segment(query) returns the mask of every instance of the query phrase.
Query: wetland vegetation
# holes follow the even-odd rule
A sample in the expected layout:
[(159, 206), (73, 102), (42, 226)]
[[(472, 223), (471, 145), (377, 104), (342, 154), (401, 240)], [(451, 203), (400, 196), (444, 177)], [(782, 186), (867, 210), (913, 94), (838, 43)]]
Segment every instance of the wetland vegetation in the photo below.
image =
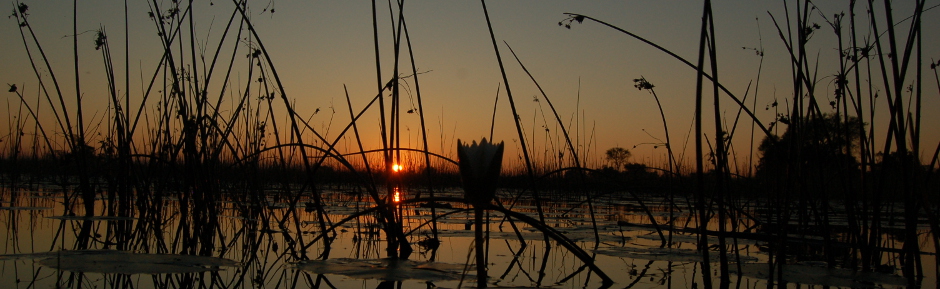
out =
[[(613, 29), (615, 36), (645, 42), (697, 72), (696, 114), (688, 136), (695, 156), (678, 155), (663, 115), (665, 163), (633, 163), (627, 148), (606, 149), (607, 165), (595, 165), (579, 134), (571, 135), (544, 90), (539, 98), (554, 118), (542, 119), (558, 142), (551, 150), (534, 145), (534, 129), (521, 122), (504, 65), (526, 67), (507, 43), (498, 41), (483, 0), (482, 6), (505, 90), (496, 101), (508, 101), (512, 110), (480, 118), (513, 117), (519, 162), (502, 165), (488, 160), (468, 166), (466, 160), (503, 155), (503, 147), (477, 155), (458, 147), (458, 160), (429, 148), (427, 134), (421, 134), (415, 146), (403, 146), (402, 115), (418, 114), (422, 131), (427, 132), (419, 79), (402, 1), (391, 1), (394, 67), (381, 69), (378, 28), (374, 29), (377, 89), (365, 107), (354, 107), (346, 94), (346, 112), (353, 121), (331, 126), (334, 134), (323, 133), (293, 101), (253, 24), (249, 2), (212, 3), (230, 9), (230, 16), (209, 41), (195, 31), (193, 1), (151, 2), (149, 16), (164, 51), (155, 70), (141, 72), (145, 88), (137, 95), (114, 74), (128, 71), (127, 60), (114, 59), (109, 31), (102, 27), (91, 44), (74, 41), (74, 50), (95, 49), (102, 54), (108, 107), (83, 107), (82, 85), (88, 82), (75, 67), (55, 67), (48, 59), (30, 21), (29, 3), (15, 3), (13, 13), (38, 91), (9, 83), (8, 132), (0, 143), (0, 220), (5, 229), (0, 268), (0, 284), (8, 288), (373, 288), (543, 287), (558, 288), (768, 288), (837, 287), (938, 288), (939, 145), (921, 143), (922, 115), (938, 108), (920, 106), (937, 77), (936, 66), (921, 50), (921, 18), (929, 8), (922, 0), (904, 21), (895, 20), (890, 1), (882, 3), (850, 1), (843, 14), (821, 15), (811, 1), (785, 2), (787, 15), (770, 15), (792, 61), (792, 96), (771, 107), (779, 112), (774, 120), (757, 119), (755, 94), (735, 95), (719, 82), (712, 5), (705, 0), (695, 63), (616, 25), (581, 14), (559, 15), (561, 29)], [(838, 38), (838, 71), (819, 72), (806, 47), (814, 36)], [(366, 149), (359, 131), (362, 126), (380, 126), (381, 149)], [(730, 146), (733, 138), (751, 138), (757, 159)], [(834, 91), (815, 89), (825, 75), (835, 73)], [(641, 76), (633, 82), (658, 100), (654, 85)], [(718, 99), (733, 98), (736, 107), (721, 107)], [(83, 119), (83, 109), (102, 112), (92, 119)], [(887, 131), (875, 131), (874, 121), (887, 121)], [(889, 118), (874, 118), (874, 110), (887, 110)], [(59, 86), (74, 75), (74, 89)], [(380, 16), (373, 1), (373, 24)], [(402, 103), (413, 95), (416, 107)], [(375, 121), (366, 121), (365, 114), (379, 115)]]

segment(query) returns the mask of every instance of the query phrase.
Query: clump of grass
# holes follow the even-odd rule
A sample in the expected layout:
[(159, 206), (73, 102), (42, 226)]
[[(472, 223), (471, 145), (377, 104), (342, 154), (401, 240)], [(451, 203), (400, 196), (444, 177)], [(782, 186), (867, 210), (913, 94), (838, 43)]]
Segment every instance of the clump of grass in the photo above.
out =
[[(730, 130), (724, 129), (718, 103), (719, 92), (732, 98), (753, 124), (760, 127), (766, 137), (761, 149), (765, 153), (754, 176), (774, 192), (769, 201), (774, 213), (767, 216), (766, 224), (784, 224), (793, 220), (804, 226), (816, 225), (826, 230), (835, 226), (829, 221), (832, 214), (845, 214), (849, 221), (849, 233), (840, 237), (825, 235), (825, 258), (829, 266), (845, 266), (867, 271), (882, 265), (884, 249), (878, 246), (884, 239), (884, 216), (893, 203), (904, 204), (905, 240), (916, 240), (916, 220), (922, 209), (930, 212), (933, 205), (917, 205), (927, 194), (924, 185), (932, 176), (925, 173), (918, 154), (920, 150), (922, 60), (920, 42), (923, 1), (917, 1), (910, 17), (908, 38), (902, 39), (897, 36), (891, 3), (878, 6), (869, 0), (863, 25), (856, 23), (856, 12), (862, 9), (854, 1), (848, 6), (849, 34), (845, 30), (846, 13), (826, 14), (808, 1), (798, 1), (792, 11), (787, 3), (784, 8), (786, 22), (782, 25), (770, 14), (791, 60), (793, 92), (788, 110), (775, 118), (773, 124), (786, 124), (786, 131), (782, 138), (775, 135), (740, 101), (718, 82), (714, 56), (715, 34), (710, 17), (710, 5), (706, 2), (699, 51), (699, 64), (695, 65), (672, 52), (635, 34), (589, 16), (570, 13), (559, 25), (570, 29), (572, 24), (593, 21), (614, 29), (650, 45), (699, 71), (698, 100), (702, 94), (702, 79), (713, 81), (715, 132), (711, 166), (715, 172), (714, 194), (707, 198), (715, 204), (706, 208), (704, 199), (699, 198), (700, 228), (707, 227), (705, 210), (716, 210), (719, 224), (725, 224), (723, 214), (732, 201), (723, 197), (732, 191), (728, 158), (731, 151), (727, 146), (738, 123), (737, 116)], [(824, 113), (824, 102), (816, 87), (821, 79), (810, 58), (808, 44), (813, 37), (821, 34), (822, 26), (813, 22), (813, 18), (824, 20), (832, 29), (838, 45), (838, 61), (833, 78), (834, 89), (830, 106), (834, 113)], [(811, 164), (817, 152), (795, 142), (819, 144), (825, 142), (836, 144), (831, 154), (848, 157), (852, 164), (835, 174), (816, 171)], [(772, 245), (773, 254), (769, 264), (778, 282), (784, 282), (781, 271), (788, 256), (786, 236), (794, 232), (787, 226), (775, 226), (777, 239)], [(907, 241), (899, 254), (905, 261), (900, 267), (912, 287), (922, 275), (918, 243)], [(698, 192), (706, 191), (703, 173), (705, 158), (701, 152), (703, 131), (697, 119), (696, 130)], [(875, 110), (888, 108), (884, 145), (875, 145)], [(849, 257), (837, 264), (833, 247), (836, 242), (849, 242), (854, 249)], [(785, 169), (774, 175), (767, 174), (772, 159), (769, 154), (772, 147), (786, 153), (775, 166)], [(900, 201), (886, 199), (890, 188), (899, 188), (903, 197)], [(886, 104), (875, 104), (879, 85), (885, 88)], [(712, 73), (703, 72), (706, 51), (711, 62)], [(653, 87), (641, 78), (635, 81), (640, 89)], [(937, 159), (935, 154), (926, 168), (933, 169)], [(819, 130), (830, 135), (824, 140), (818, 137)], [(840, 202), (845, 211), (836, 211), (834, 204)], [(860, 35), (877, 35), (861, 42)], [(727, 270), (721, 267), (723, 285)], [(718, 264), (724, 267), (728, 263), (723, 260)], [(916, 84), (905, 87), (907, 81)], [(887, 28), (878, 28), (888, 22)], [(834, 142), (839, 138), (847, 141)]]
[[(3, 137), (5, 169), (25, 163), (22, 150), (31, 144), (33, 157), (68, 165), (54, 177), (67, 191), (58, 245), (64, 249), (65, 220), (76, 212), (88, 216), (73, 224), (79, 235), (73, 249), (106, 248), (201, 255), (226, 254), (236, 242), (243, 245), (245, 269), (260, 267), (252, 282), (263, 283), (271, 277), (266, 253), (291, 259), (330, 258), (331, 244), (339, 225), (356, 219), (359, 233), (370, 223), (386, 237), (373, 236), (369, 245), (385, 241), (385, 257), (410, 259), (414, 231), (429, 225), (432, 231), (426, 240), (438, 240), (437, 219), (447, 217), (431, 207), (431, 220), (409, 229), (405, 205), (424, 202), (467, 203), (441, 194), (443, 187), (456, 183), (455, 161), (429, 149), (418, 71), (402, 2), (389, 3), (394, 55), (391, 77), (382, 78), (376, 6), (372, 3), (378, 92), (363, 109), (353, 109), (350, 95), (346, 95), (350, 122), (331, 138), (330, 127), (318, 130), (295, 108), (259, 35), (253, 28), (248, 5), (234, 0), (230, 15), (210, 58), (198, 43), (193, 8), (186, 3), (152, 3), (150, 16), (164, 50), (142, 94), (130, 94), (125, 50), (124, 96), (120, 93), (119, 62), (114, 60), (110, 42), (116, 38), (101, 26), (92, 41), (82, 42), (73, 34), (74, 66), (78, 72), (78, 50), (95, 48), (101, 52), (108, 103), (101, 116), (86, 122), (81, 94), (89, 79), (76, 77), (76, 104), (67, 105), (56, 75), (30, 25), (26, 4), (15, 4), (15, 15), (39, 88), (35, 98), (25, 95), (26, 84), (8, 86), (20, 101), (16, 107), (7, 106), (11, 134)], [(715, 31), (710, 2), (705, 1), (697, 65), (630, 32), (585, 15), (569, 14), (562, 26), (593, 20), (646, 43), (696, 69), (695, 170), (685, 172), (674, 154), (665, 114), (651, 83), (643, 75), (634, 81), (637, 89), (649, 91), (657, 101), (663, 120), (668, 169), (663, 177), (683, 184), (694, 183), (687, 205), (696, 212), (694, 230), (699, 233), (705, 288), (711, 287), (707, 235), (716, 235), (722, 288), (729, 284), (729, 253), (739, 236), (769, 240), (773, 256), (768, 264), (781, 283), (787, 259), (795, 253), (788, 245), (807, 238), (792, 238), (790, 234), (810, 235), (813, 230), (836, 231), (831, 214), (846, 214), (849, 224), (845, 234), (823, 235), (826, 264), (868, 271), (884, 265), (886, 256), (903, 256), (902, 270), (912, 285), (923, 274), (915, 222), (922, 209), (927, 213), (937, 247), (936, 200), (927, 193), (935, 181), (940, 144), (925, 171), (919, 154), (922, 107), (920, 25), (924, 1), (919, 1), (911, 21), (911, 36), (898, 42), (894, 24), (878, 31), (878, 21), (892, 22), (889, 2), (882, 17), (869, 1), (869, 25), (855, 24), (855, 2), (850, 3), (851, 46), (843, 48), (843, 13), (830, 19), (807, 1), (797, 2), (795, 21), (788, 15), (778, 32), (792, 59), (793, 106), (773, 120), (788, 127), (779, 137), (755, 117), (756, 92), (750, 108), (727, 89), (718, 81)], [(537, 104), (542, 123), (534, 118), (527, 133), (518, 112), (484, 2), (484, 12), (517, 131), (521, 165), (508, 170), (524, 185), (505, 193), (510, 202), (485, 205), (483, 209), (503, 214), (513, 227), (523, 248), (526, 244), (512, 220), (529, 223), (586, 263), (563, 281), (588, 268), (608, 285), (611, 280), (579, 245), (548, 225), (543, 212), (544, 195), (560, 196), (576, 188), (581, 194), (567, 194), (570, 201), (587, 208), (591, 218), (596, 249), (602, 243), (594, 209), (608, 206), (603, 198), (625, 190), (622, 175), (590, 169), (590, 149), (580, 150), (551, 100), (506, 41), (506, 45), (540, 91)], [(832, 28), (841, 47), (830, 114), (816, 87), (822, 77), (813, 69), (807, 49), (811, 34), (822, 34), (822, 26), (811, 24), (820, 17)], [(766, 135), (764, 155), (754, 177), (731, 173), (734, 148), (730, 145), (741, 114)], [(824, 176), (814, 169), (810, 150), (826, 143), (814, 134), (821, 132), (839, 137), (832, 154), (859, 160), (843, 173)], [(874, 113), (877, 76), (885, 88), (890, 117), (880, 158), (875, 142)], [(358, 123), (364, 114), (379, 109), (382, 149), (366, 150), (361, 141)], [(324, 193), (329, 185), (350, 191), (342, 200), (356, 200), (357, 212), (335, 222), (325, 208), (334, 204)], [(421, 125), (420, 148), (403, 147), (402, 120), (416, 110)], [(712, 81), (714, 128), (710, 139), (703, 123), (706, 80)], [(883, 225), (895, 204), (902, 204), (905, 228), (895, 232)], [(665, 238), (653, 211), (636, 192), (629, 191), (667, 246), (673, 241)], [(733, 125), (726, 127), (719, 100), (724, 94), (739, 106)], [(522, 194), (531, 194), (538, 220), (510, 209), (525, 201)], [(219, 215), (232, 210), (246, 220), (238, 230), (227, 226)], [(417, 108), (402, 105), (401, 85), (410, 85), (417, 99)], [(401, 188), (428, 193), (396, 204), (393, 193)], [(104, 242), (97, 243), (92, 223), (109, 216)], [(888, 233), (904, 236), (901, 250), (882, 247)], [(669, 195), (669, 232), (690, 230), (676, 228), (672, 210), (681, 206)], [(752, 188), (770, 189), (772, 196), (756, 196), (740, 192)], [(338, 145), (354, 136), (358, 150), (342, 151)], [(887, 33), (889, 40), (878, 37), (857, 44), (858, 35)], [(854, 251), (839, 261), (836, 246), (847, 244)], [(52, 126), (42, 124), (40, 114), (51, 111), (56, 119)], [(782, 154), (779, 171), (770, 170), (773, 152)], [(901, 188), (903, 201), (886, 198), (894, 187)], [(737, 229), (759, 223), (763, 233), (750, 233)], [(13, 175), (10, 186), (12, 205), (19, 176)], [(913, 68), (916, 87), (903, 90)], [(540, 125), (545, 130), (543, 149), (536, 143)], [(755, 213), (750, 203), (762, 203), (768, 213)], [(235, 83), (232, 74), (245, 73), (249, 81)], [(402, 63), (411, 63), (411, 74), (404, 77)], [(397, 172), (391, 168), (395, 164), (414, 169)], [(358, 208), (365, 195), (372, 206)], [(548, 258), (543, 258), (540, 272), (544, 274)], [(345, 186), (327, 183), (342, 178)], [(406, 47), (409, 52), (407, 61), (400, 59)], [(870, 70), (867, 79), (860, 77), (864, 68)], [(501, 184), (513, 186), (513, 176)], [(542, 107), (546, 103), (555, 121)], [(305, 228), (310, 218), (315, 229)], [(882, 71), (872, 78), (872, 68)]]

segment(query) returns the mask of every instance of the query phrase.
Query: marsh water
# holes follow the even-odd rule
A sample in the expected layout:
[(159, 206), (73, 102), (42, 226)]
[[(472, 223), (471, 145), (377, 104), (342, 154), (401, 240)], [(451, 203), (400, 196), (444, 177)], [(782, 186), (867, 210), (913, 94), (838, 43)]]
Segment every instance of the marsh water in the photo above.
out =
[[(406, 260), (389, 260), (383, 224), (375, 213), (367, 212), (376, 202), (354, 188), (337, 187), (319, 190), (325, 215), (319, 219), (314, 199), (280, 194), (275, 190), (253, 199), (233, 192), (205, 206), (188, 205), (183, 194), (149, 197), (148, 210), (125, 216), (100, 193), (93, 217), (64, 210), (78, 201), (54, 184), (35, 184), (4, 192), (0, 221), (4, 231), (0, 259), (0, 288), (446, 288), (475, 287), (473, 213), (464, 203), (414, 202), (419, 190), (396, 190), (398, 215), (414, 251)], [(543, 195), (544, 222), (593, 256), (594, 262), (615, 282), (610, 288), (701, 288), (702, 255), (695, 251), (698, 239), (687, 202), (677, 198), (677, 206), (667, 206), (667, 197), (647, 194), (606, 193), (589, 200), (575, 194)], [(488, 213), (486, 253), (489, 287), (602, 288), (602, 280), (569, 250), (530, 225), (494, 211)], [(900, 275), (898, 253), (884, 252), (881, 273), (860, 274), (848, 268), (827, 268), (822, 236), (792, 235), (785, 274), (789, 288), (857, 287), (900, 288), (908, 283)], [(768, 240), (728, 237), (732, 288), (768, 288)], [(516, 191), (499, 191), (499, 202), (503, 207), (539, 219), (535, 205), (529, 194)], [(737, 232), (759, 232), (762, 226), (747, 214), (759, 220), (766, 204), (743, 201), (734, 227)], [(934, 252), (925, 252), (922, 259), (927, 277), (921, 281), (927, 289), (936, 283)], [(845, 217), (833, 212), (830, 236), (838, 244)], [(920, 248), (934, 249), (927, 225), (921, 223)], [(897, 249), (902, 243), (886, 229), (883, 247)], [(461, 197), (460, 189), (439, 191), (437, 197)], [(663, 230), (661, 235), (652, 227), (651, 216)], [(886, 219), (885, 228), (903, 226)], [(711, 266), (711, 276), (717, 281), (717, 266)], [(716, 236), (709, 236), (709, 245), (717, 242)], [(838, 265), (848, 257), (836, 256)], [(851, 254), (848, 247), (836, 251)], [(329, 228), (323, 233), (320, 220)], [(718, 254), (713, 244), (708, 250)]]

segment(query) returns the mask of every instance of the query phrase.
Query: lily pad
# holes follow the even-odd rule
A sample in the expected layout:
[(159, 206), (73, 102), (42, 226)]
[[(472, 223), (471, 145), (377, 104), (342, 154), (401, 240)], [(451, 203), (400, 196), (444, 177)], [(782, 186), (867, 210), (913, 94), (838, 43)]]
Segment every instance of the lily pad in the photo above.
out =
[[(475, 230), (439, 230), (438, 234), (443, 237), (458, 237), (475, 238)], [(511, 231), (491, 231), (488, 236), (492, 239), (518, 240), (518, 237), (515, 232)], [(543, 238), (543, 234), (539, 232), (535, 232), (521, 231), (521, 233), (525, 239), (539, 239)]]
[[(560, 232), (569, 239), (576, 242), (582, 241), (591, 242), (595, 242), (595, 236), (593, 231), (585, 230), (573, 230), (571, 231), (562, 231)], [(631, 237), (620, 236), (619, 234), (612, 234), (608, 232), (602, 232), (598, 234), (601, 242), (614, 242), (612, 243), (620, 242), (632, 239)]]
[(224, 266), (237, 266), (237, 262), (222, 258), (202, 256), (163, 254), (147, 254), (108, 250), (90, 250), (86, 251), (65, 251), (54, 253), (44, 253), (38, 263), (42, 265), (62, 270), (76, 272), (85, 272), (111, 274), (153, 274), (190, 273), (210, 271), (217, 271)]
[(74, 216), (64, 215), (62, 216), (53, 216), (45, 217), (51, 219), (64, 220), (85, 221), (85, 220), (92, 221), (132, 221), (136, 219), (132, 217), (106, 216)]
[(332, 274), (345, 276), (358, 279), (376, 279), (388, 281), (423, 280), (427, 281), (458, 280), (465, 265), (434, 262), (420, 262), (407, 260), (375, 259), (366, 260), (341, 258), (343, 259), (314, 260), (302, 261), (296, 265), (299, 269), (317, 274)]
[(10, 211), (19, 210), (48, 210), (53, 208), (45, 207), (0, 207), (0, 210), (12, 210)]
[[(625, 257), (639, 259), (658, 261), (687, 262), (702, 262), (702, 253), (696, 250), (690, 249), (664, 248), (655, 247), (651, 248), (616, 247), (602, 249), (595, 251), (600, 254), (617, 257)], [(718, 252), (709, 251), (709, 261), (714, 263), (719, 261)], [(741, 261), (756, 261), (756, 258), (748, 256), (741, 256)], [(733, 253), (729, 252), (728, 258), (733, 259)]]
[[(899, 276), (889, 274), (870, 272), (857, 272), (849, 269), (837, 268), (829, 268), (800, 264), (783, 265), (783, 279), (791, 283), (795, 283), (813, 285), (847, 287), (869, 287), (873, 284), (889, 285), (896, 286), (903, 286), (907, 284), (907, 280)], [(746, 263), (741, 265), (741, 275), (754, 278), (763, 279), (767, 279), (769, 275), (769, 266), (765, 263)], [(730, 266), (731, 271), (737, 271), (736, 266)]]
[(14, 260), (33, 259), (44, 258), (56, 256), (55, 252), (45, 252), (43, 253), (30, 253), (10, 254), (6, 254), (0, 255), (0, 260)]
[(438, 223), (449, 224), (461, 224), (472, 223), (471, 219), (464, 216), (459, 216), (451, 215), (450, 217), (446, 218), (438, 219)]
[[(672, 237), (673, 242), (680, 243), (697, 243), (699, 238), (697, 235), (689, 234), (674, 234)], [(661, 240), (660, 236), (654, 232), (650, 234), (637, 235), (637, 238), (659, 241)], [(714, 236), (708, 236), (708, 241), (711, 245), (717, 243), (718, 238)], [(668, 238), (668, 232), (663, 232), (664, 237)]]

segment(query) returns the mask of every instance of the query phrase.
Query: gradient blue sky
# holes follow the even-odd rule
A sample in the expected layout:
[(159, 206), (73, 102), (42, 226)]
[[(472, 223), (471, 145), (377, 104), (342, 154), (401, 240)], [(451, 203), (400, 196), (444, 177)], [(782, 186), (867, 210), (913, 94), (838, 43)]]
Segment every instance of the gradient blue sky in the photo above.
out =
[[(665, 165), (665, 148), (651, 145), (665, 140), (657, 106), (650, 93), (635, 89), (633, 79), (643, 76), (653, 83), (663, 105), (669, 126), (674, 150), (691, 162), (691, 140), (686, 148), (694, 111), (695, 71), (654, 48), (597, 23), (573, 24), (571, 29), (557, 26), (565, 11), (592, 16), (640, 35), (694, 62), (696, 58), (702, 4), (697, 1), (489, 1), (487, 5), (497, 40), (509, 43), (549, 96), (576, 142), (586, 146), (590, 142), (589, 165), (602, 165), (602, 151), (618, 145), (634, 151), (633, 161)], [(312, 123), (332, 136), (349, 121), (344, 93), (345, 84), (358, 112), (375, 93), (376, 81), (370, 1), (250, 1), (252, 19), (300, 114), (310, 116), (319, 108), (321, 112), (311, 117)], [(432, 150), (455, 157), (456, 139), (471, 140), (488, 136), (493, 100), (502, 80), (479, 1), (408, 1), (404, 10), (414, 49), (421, 87)], [(749, 82), (756, 81), (761, 58), (748, 48), (763, 48), (764, 57), (756, 103), (758, 117), (765, 125), (774, 120), (774, 109), (764, 109), (776, 99), (783, 107), (792, 96), (789, 57), (769, 15), (773, 14), (782, 25), (785, 20), (783, 1), (716, 1), (714, 5), (720, 81), (739, 97), (744, 97)], [(86, 118), (100, 117), (108, 107), (100, 52), (94, 49), (94, 30), (106, 27), (118, 68), (118, 82), (123, 88), (123, 5), (118, 1), (79, 1), (78, 23), (83, 92), (87, 103)], [(68, 95), (74, 95), (70, 1), (27, 1), (32, 25)], [(551, 113), (540, 94), (501, 42), (500, 48), (521, 119), (539, 158), (547, 150), (563, 149)], [(148, 78), (161, 55), (159, 40), (149, 18), (147, 1), (129, 1), (131, 104), (140, 103), (140, 77)], [(817, 96), (825, 102), (832, 99), (838, 52), (835, 36), (823, 18), (848, 10), (847, 2), (825, 1), (811, 19), (822, 26), (810, 42), (810, 60), (819, 60)], [(0, 82), (19, 85), (29, 98), (37, 95), (37, 81), (30, 68), (15, 19), (10, 18), (1, 26)], [(234, 4), (228, 0), (200, 1), (195, 5), (198, 41), (210, 44), (206, 54), (212, 54)], [(940, 140), (938, 129), (940, 101), (932, 70), (925, 69), (923, 147), (929, 155)], [(514, 147), (517, 137), (506, 98), (500, 98), (494, 139), (508, 143), (506, 163), (514, 163), (519, 153)], [(392, 26), (387, 3), (379, 1), (379, 24), (383, 79), (388, 79), (392, 72)], [(744, 122), (733, 142), (738, 162), (746, 161), (750, 150), (750, 122)], [(928, 28), (924, 35), (924, 62), (940, 57), (940, 34)], [(369, 114), (361, 126), (369, 148), (378, 148), (378, 114)], [(402, 133), (416, 149), (419, 129), (417, 114), (405, 114)], [(876, 143), (884, 144), (886, 105), (881, 97), (876, 107)], [(911, 14), (913, 1), (897, 1), (894, 18), (901, 19)], [(724, 96), (721, 110), (731, 126), (738, 108)], [(925, 12), (924, 27), (939, 27), (939, 9)], [(10, 93), (5, 99), (14, 112), (18, 99)], [(751, 104), (756, 90), (752, 86), (746, 103)], [(884, 90), (881, 80), (873, 82), (877, 89)], [(405, 63), (401, 70), (410, 74), (411, 66)], [(546, 137), (542, 110), (550, 132)], [(906, 34), (907, 22), (897, 27)], [(0, 109), (5, 120), (10, 110)], [(864, 17), (865, 6), (856, 9)], [(939, 3), (931, 0), (928, 8)], [(581, 117), (580, 128), (574, 122)], [(7, 136), (7, 126), (0, 133)]]

